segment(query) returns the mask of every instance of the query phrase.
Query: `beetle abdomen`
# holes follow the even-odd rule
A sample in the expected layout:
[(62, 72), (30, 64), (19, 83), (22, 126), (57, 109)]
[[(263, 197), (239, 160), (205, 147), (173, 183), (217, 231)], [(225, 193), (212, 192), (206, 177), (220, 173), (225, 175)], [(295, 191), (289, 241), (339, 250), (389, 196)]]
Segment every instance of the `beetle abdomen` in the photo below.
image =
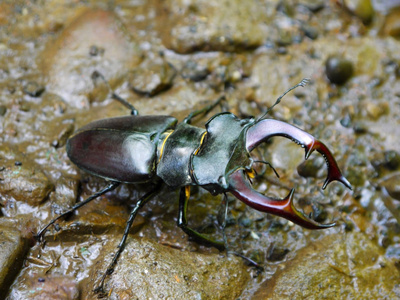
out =
[(134, 183), (145, 182), (152, 179), (155, 173), (156, 149), (160, 134), (169, 129), (173, 128), (176, 123), (176, 119), (168, 116), (128, 116), (126, 117), (114, 118), (97, 121), (89, 124), (81, 129), (67, 141), (67, 153), (71, 161), (83, 170), (100, 177), (121, 182)]

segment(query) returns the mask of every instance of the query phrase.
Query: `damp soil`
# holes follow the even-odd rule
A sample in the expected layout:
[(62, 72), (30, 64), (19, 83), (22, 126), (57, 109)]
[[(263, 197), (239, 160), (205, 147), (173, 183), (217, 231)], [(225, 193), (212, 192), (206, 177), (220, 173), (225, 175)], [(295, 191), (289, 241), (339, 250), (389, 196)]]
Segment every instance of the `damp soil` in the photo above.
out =
[[(371, 0), (325, 1), (314, 0), (190, 1), (173, 0), (127, 1), (1, 1), (0, 9), (0, 299), (98, 299), (94, 292), (122, 236), (130, 211), (140, 196), (154, 188), (153, 184), (123, 185), (90, 203), (49, 229), (42, 244), (35, 240), (38, 230), (61, 213), (107, 185), (105, 180), (81, 171), (67, 157), (65, 146), (67, 140), (76, 130), (94, 120), (130, 114), (130, 110), (111, 98), (110, 88), (133, 105), (141, 115), (171, 115), (182, 121), (190, 112), (208, 105), (223, 95), (227, 99), (207, 115), (196, 119), (195, 125), (203, 127), (208, 118), (222, 111), (230, 111), (241, 118), (262, 115), (284, 91), (306, 78), (310, 79), (307, 86), (298, 88), (284, 97), (268, 116), (300, 127), (326, 144), (354, 189), (350, 190), (336, 182), (321, 190), (327, 173), (323, 157), (316, 153), (304, 162), (304, 150), (287, 138), (274, 138), (254, 152), (254, 156), (269, 162), (279, 175), (267, 165), (258, 165), (252, 187), (269, 196), (284, 197), (295, 187), (295, 206), (320, 223), (337, 223), (333, 228), (316, 231), (304, 229), (284, 219), (254, 210), (228, 195), (228, 215), (224, 213), (223, 197), (211, 195), (201, 188), (192, 187), (188, 211), (189, 226), (220, 240), (225, 236), (230, 251), (221, 251), (192, 242), (177, 225), (179, 191), (165, 187), (136, 217), (124, 249), (114, 271), (105, 281), (105, 298), (117, 299), (400, 299), (400, 104), (400, 2)], [(263, 268), (248, 264), (249, 258)], [(95, 71), (105, 79), (92, 76)]]

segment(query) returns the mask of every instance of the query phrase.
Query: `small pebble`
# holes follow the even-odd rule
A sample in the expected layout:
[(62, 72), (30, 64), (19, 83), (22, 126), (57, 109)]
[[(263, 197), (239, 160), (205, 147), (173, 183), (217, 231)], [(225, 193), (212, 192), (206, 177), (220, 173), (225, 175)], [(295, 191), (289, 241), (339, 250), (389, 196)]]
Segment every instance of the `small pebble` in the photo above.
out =
[(31, 81), (26, 83), (23, 89), (24, 92), (32, 97), (38, 97), (44, 92), (45, 88), (44, 86), (40, 85), (36, 82)]
[(337, 84), (339, 85), (343, 84), (349, 80), (352, 76), (354, 71), (353, 70), (353, 63), (350, 61), (339, 56), (332, 56), (327, 59), (327, 60), (325, 64), (326, 74), (331, 83)]
[(400, 200), (400, 175), (394, 175), (383, 182), (382, 184), (385, 188), (390, 196), (394, 199), (396, 200)]

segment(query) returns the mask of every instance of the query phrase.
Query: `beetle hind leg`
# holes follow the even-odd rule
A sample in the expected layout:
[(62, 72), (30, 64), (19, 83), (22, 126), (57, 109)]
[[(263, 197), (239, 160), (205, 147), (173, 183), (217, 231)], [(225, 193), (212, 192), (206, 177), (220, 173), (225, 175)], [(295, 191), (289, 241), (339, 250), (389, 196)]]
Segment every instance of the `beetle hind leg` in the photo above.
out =
[(112, 274), (114, 270), (114, 267), (117, 262), (119, 257), (123, 250), (131, 227), (136, 216), (139, 210), (151, 199), (158, 193), (162, 185), (160, 182), (154, 189), (144, 195), (139, 199), (134, 207), (131, 212), (128, 220), (127, 221), (123, 236), (120, 242), (117, 247), (117, 250), (112, 260), (101, 278), (100, 283), (98, 287), (94, 289), (94, 293), (99, 293), (100, 295), (104, 295), (104, 283), (107, 276)]
[(212, 246), (222, 251), (225, 249), (225, 243), (221, 241), (217, 241), (206, 236), (196, 231), (188, 226), (187, 215), (186, 216), (188, 202), (190, 195), (190, 186), (182, 187), (180, 191), (179, 207), (178, 226), (190, 237), (197, 242), (207, 246)]
[(67, 216), (76, 210), (88, 203), (104, 194), (114, 189), (119, 186), (120, 182), (116, 182), (112, 181), (107, 187), (100, 191), (92, 195), (85, 200), (76, 204), (76, 205), (71, 208), (52, 220), (44, 227), (40, 230), (39, 231), (35, 237), (39, 242), (42, 242), (43, 240), (44, 235), (48, 228), (52, 225), (58, 220), (62, 218)]

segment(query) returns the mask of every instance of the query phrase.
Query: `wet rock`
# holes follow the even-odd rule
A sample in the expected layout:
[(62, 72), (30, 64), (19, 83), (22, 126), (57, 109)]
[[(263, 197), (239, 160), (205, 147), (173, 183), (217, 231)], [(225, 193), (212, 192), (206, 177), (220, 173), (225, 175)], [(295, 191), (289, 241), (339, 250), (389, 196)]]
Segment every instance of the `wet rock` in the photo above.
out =
[(294, 167), (299, 164), (303, 162), (304, 156), (303, 152), (300, 147), (291, 141), (287, 139), (275, 139), (269, 148), (272, 154), (271, 165), (276, 168), (279, 174), (282, 175), (279, 169), (283, 170), (286, 175), (291, 177), (294, 172)]
[(7, 111), (7, 107), (3, 105), (0, 105), (0, 116), (4, 116), (5, 115)]
[(66, 112), (67, 108), (67, 103), (61, 97), (56, 94), (46, 92), (42, 95), (42, 99), (41, 108), (43, 115), (43, 117), (47, 119), (52, 116), (56, 115), (60, 115)]
[(346, 128), (350, 128), (351, 126), (352, 119), (350, 115), (351, 114), (345, 114), (343, 118), (340, 120), (340, 124), (344, 127)]
[(388, 193), (393, 199), (400, 200), (400, 175), (394, 175), (382, 182), (383, 187), (384, 186)]
[(280, 261), (284, 259), (286, 255), (289, 251), (289, 249), (280, 247), (280, 246), (275, 245), (271, 245), (271, 246), (268, 250), (267, 255), (267, 259), (272, 262)]
[(300, 4), (308, 8), (311, 12), (315, 13), (320, 11), (321, 10), (326, 6), (326, 2), (322, 0), (307, 0), (305, 1), (300, 1)]
[(374, 15), (374, 9), (371, 0), (344, 0), (344, 4), (347, 9), (353, 14), (359, 18), (360, 18), (363, 23), (367, 25), (370, 24), (373, 19)]
[(79, 299), (79, 291), (78, 284), (75, 278), (63, 275), (43, 275), (33, 274), (25, 278), (24, 283), (24, 288), (17, 290), (13, 290), (10, 296), (10, 299), (21, 299), (44, 300), (75, 300)]
[(365, 108), (370, 118), (375, 121), (379, 119), (381, 116), (387, 114), (388, 110), (389, 110), (389, 106), (387, 102), (379, 103), (374, 103), (370, 101), (368, 101), (365, 106)]
[(306, 25), (305, 24), (302, 28), (302, 31), (303, 29), (305, 35), (309, 38), (313, 40), (317, 39), (319, 34), (318, 32), (318, 28), (312, 26)]
[(362, 121), (355, 121), (353, 125), (353, 129), (356, 134), (364, 134), (368, 133), (368, 125), (366, 124)]
[(384, 164), (387, 169), (391, 170), (395, 170), (399, 168), (400, 166), (400, 155), (397, 151), (391, 150), (387, 151), (385, 151), (384, 156)]
[(54, 147), (58, 148), (63, 147), (66, 143), (67, 139), (70, 137), (74, 130), (74, 124), (70, 123), (65, 123), (67, 124), (61, 124), (56, 127), (57, 131), (58, 131), (55, 138), (53, 140), (51, 144)]
[[(60, 220), (54, 230), (52, 226), (46, 233), (47, 239), (50, 240), (73, 241), (77, 239), (77, 236), (84, 241), (86, 237), (85, 234), (101, 234), (115, 232), (116, 238), (122, 238), (122, 233), (126, 226), (126, 223), (129, 217), (129, 210), (116, 201), (100, 198), (80, 208), (77, 214), (66, 219)], [(146, 220), (141, 215), (137, 215), (130, 229), (131, 234), (137, 232)], [(56, 212), (60, 215), (64, 210)], [(55, 215), (50, 218), (56, 217), (58, 215)]]
[(133, 91), (139, 94), (149, 96), (153, 96), (163, 91), (169, 89), (173, 85), (173, 81), (177, 73), (175, 68), (171, 64), (160, 58), (155, 60), (153, 59), (149, 60), (145, 60), (142, 64), (130, 72), (128, 76), (129, 86)]
[[(363, 234), (354, 232), (330, 235), (310, 244), (298, 252), (295, 259), (286, 263), (285, 267), (278, 271), (271, 280), (266, 280), (254, 295), (252, 299), (330, 299), (334, 298), (343, 299), (352, 298), (356, 294), (358, 299), (394, 299), (400, 297), (399, 291), (397, 287), (400, 278), (400, 274), (394, 265), (381, 255), (382, 250)], [(379, 281), (379, 287), (375, 284)]]
[(10, 148), (6, 145), (2, 145), (3, 147), (0, 151), (0, 157), (4, 157), (1, 161), (3, 169), (0, 173), (1, 178), (0, 183), (0, 194), (2, 194), (5, 199), (10, 198), (28, 203), (32, 205), (38, 205), (45, 200), (54, 189), (54, 185), (45, 174), (41, 171), (40, 167), (17, 151)]
[(393, 261), (395, 265), (399, 268), (400, 266), (400, 244), (390, 245), (386, 250), (386, 256), (389, 260)]
[[(122, 24), (112, 12), (100, 10), (87, 10), (74, 19), (71, 23), (67, 24), (62, 32), (55, 40), (48, 44), (46, 48), (39, 58), (40, 64), (43, 71), (47, 76), (47, 90), (60, 96), (68, 102), (71, 106), (80, 107), (88, 105), (87, 94), (94, 88), (91, 79), (91, 75), (94, 71), (98, 71), (109, 81), (112, 86), (116, 84), (117, 80), (129, 69), (135, 67), (141, 60), (141, 52)], [(105, 51), (97, 51), (97, 55), (93, 55), (93, 46)]]
[(193, 60), (189, 60), (188, 63), (187, 61), (181, 71), (181, 74), (183, 78), (187, 78), (192, 81), (196, 82), (204, 80), (208, 75), (209, 75), (210, 71), (207, 67), (207, 66), (202, 65)]
[(335, 84), (339, 84), (339, 85), (343, 84), (352, 77), (353, 73), (353, 66), (352, 62), (339, 56), (332, 56), (327, 59), (325, 63), (325, 67), (326, 75), (330, 81), (331, 82)]
[(45, 87), (35, 82), (30, 81), (26, 83), (23, 89), (24, 92), (32, 97), (38, 97), (44, 92), (45, 88)]
[(238, 0), (230, 1), (226, 0), (220, 1), (195, 1), (169, 0), (163, 2), (163, 6), (160, 13), (162, 16), (159, 21), (158, 26), (165, 46), (179, 53), (188, 53), (199, 50), (208, 51), (220, 50), (223, 51), (235, 51), (243, 49), (254, 48), (262, 45), (266, 36), (262, 25), (268, 18), (264, 10), (260, 8), (260, 4), (256, 1), (242, 1)]
[(320, 177), (321, 174), (319, 174), (324, 168), (324, 159), (320, 157), (317, 158), (309, 159), (303, 162), (297, 167), (297, 171), (299, 175), (306, 178), (309, 177), (314, 177), (312, 178)]
[[(249, 275), (244, 264), (239, 258), (232, 256), (204, 254), (183, 251), (164, 246), (150, 240), (133, 238), (128, 240), (125, 248), (112, 275), (108, 277), (105, 283), (106, 294), (111, 291), (109, 299), (148, 299), (152, 298), (157, 299), (163, 298), (180, 299), (234, 299), (240, 296), (249, 278)], [(108, 249), (104, 249), (91, 271), (87, 283), (83, 285), (82, 295), (85, 299), (88, 295), (92, 296), (92, 290), (99, 283), (99, 279), (109, 262), (110, 257)]]
[(20, 231), (15, 228), (7, 227), (0, 225), (0, 298), (4, 299), (3, 298), (6, 294), (12, 282), (16, 276), (19, 272), (24, 260), (27, 249), (27, 241), (23, 239)]
[(387, 36), (391, 36), (396, 38), (400, 38), (400, 9), (395, 9), (386, 16), (385, 23), (382, 29), (382, 31), (383, 35)]

